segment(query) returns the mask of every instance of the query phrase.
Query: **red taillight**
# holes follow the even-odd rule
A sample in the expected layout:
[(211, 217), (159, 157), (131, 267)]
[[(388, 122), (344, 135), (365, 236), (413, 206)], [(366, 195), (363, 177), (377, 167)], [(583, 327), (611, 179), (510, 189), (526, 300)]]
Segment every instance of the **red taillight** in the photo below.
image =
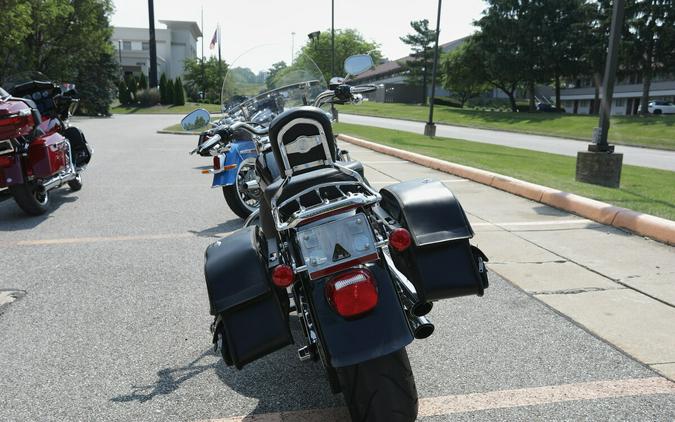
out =
[(219, 170), (221, 167), (220, 156), (214, 156), (213, 159), (213, 166), (214, 170)]
[(326, 297), (337, 313), (344, 317), (352, 317), (360, 315), (371, 310), (377, 305), (378, 297), (377, 287), (371, 272), (365, 269), (356, 269), (340, 275), (327, 282), (325, 287)]
[(281, 264), (275, 267), (272, 272), (272, 281), (277, 287), (285, 288), (289, 286), (293, 283), (294, 279), (294, 274), (293, 270), (290, 266)]
[(399, 252), (403, 251), (410, 247), (411, 243), (411, 236), (408, 230), (404, 228), (396, 228), (390, 233), (389, 240), (389, 245), (394, 249)]

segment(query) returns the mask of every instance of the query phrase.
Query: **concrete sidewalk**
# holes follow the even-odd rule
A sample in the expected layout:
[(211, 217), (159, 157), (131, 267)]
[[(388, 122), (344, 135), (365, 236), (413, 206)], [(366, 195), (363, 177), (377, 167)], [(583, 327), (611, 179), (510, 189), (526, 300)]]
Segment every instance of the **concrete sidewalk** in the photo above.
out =
[[(569, 156), (576, 156), (578, 151), (586, 151), (592, 134), (588, 133), (589, 141), (583, 141), (553, 137), (474, 128), (437, 124), (437, 136), (526, 149)], [(616, 145), (616, 151), (624, 154), (623, 161), (626, 164), (665, 170), (675, 171), (675, 151), (671, 151)], [(424, 122), (346, 114), (340, 113), (340, 122), (352, 124), (358, 124), (423, 134)]]
[(486, 186), (359, 147), (342, 143), (368, 167), (370, 182), (377, 188), (399, 180), (427, 177), (442, 181), (457, 195), (466, 211), (477, 234), (474, 240), (490, 259), (490, 269), (610, 343), (670, 378), (675, 380), (675, 248), (637, 236)]

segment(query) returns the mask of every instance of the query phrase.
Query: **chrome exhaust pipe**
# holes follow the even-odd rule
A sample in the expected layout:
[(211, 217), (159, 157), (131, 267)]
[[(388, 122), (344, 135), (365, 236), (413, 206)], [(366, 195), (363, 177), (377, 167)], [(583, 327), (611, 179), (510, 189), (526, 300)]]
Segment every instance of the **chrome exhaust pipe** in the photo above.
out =
[(415, 338), (418, 339), (423, 339), (427, 338), (432, 335), (436, 327), (425, 317), (419, 317), (411, 315), (408, 313), (406, 313), (407, 318), (411, 329)]
[(417, 294), (411, 291), (404, 281), (398, 283), (401, 293), (401, 297), (406, 307), (414, 317), (422, 317), (427, 314), (432, 310), (433, 306), (433, 302), (427, 302), (419, 301)]
[(45, 191), (49, 191), (53, 189), (57, 188), (70, 181), (73, 180), (77, 177), (77, 173), (73, 171), (67, 174), (54, 176), (54, 177), (41, 184), (42, 189)]

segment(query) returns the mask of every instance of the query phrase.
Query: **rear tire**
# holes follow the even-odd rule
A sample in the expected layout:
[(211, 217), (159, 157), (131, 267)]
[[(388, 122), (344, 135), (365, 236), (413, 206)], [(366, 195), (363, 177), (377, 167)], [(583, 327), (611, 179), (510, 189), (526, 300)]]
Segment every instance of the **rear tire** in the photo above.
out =
[(76, 178), (68, 182), (67, 182), (70, 189), (74, 192), (81, 190), (82, 186), (82, 179), (80, 174), (78, 174)]
[(222, 188), (225, 199), (230, 209), (238, 216), (243, 219), (245, 219), (253, 212), (243, 205), (238, 191), (235, 185), (229, 185)]
[(359, 422), (371, 421), (378, 422), (407, 422), (416, 420), (418, 409), (418, 397), (414, 378), (405, 348), (394, 353), (355, 365), (336, 369), (345, 401), (349, 409), (352, 421)]
[(41, 215), (47, 212), (49, 208), (49, 192), (43, 191), (35, 184), (23, 184), (19, 185), (14, 185), (9, 187), (9, 190), (18, 206), (25, 212), (30, 215), (37, 216)]
[(660, 115), (662, 114), (662, 110), (661, 109), (658, 109), (654, 110), (653, 114), (656, 115)]

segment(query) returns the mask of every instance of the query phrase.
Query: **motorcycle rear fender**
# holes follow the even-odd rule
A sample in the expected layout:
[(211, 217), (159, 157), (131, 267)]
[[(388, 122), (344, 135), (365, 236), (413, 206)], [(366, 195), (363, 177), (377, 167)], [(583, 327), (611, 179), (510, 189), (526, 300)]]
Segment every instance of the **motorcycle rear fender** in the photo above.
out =
[(0, 187), (7, 187), (13, 185), (19, 185), (25, 182), (21, 161), (21, 157), (18, 155), (11, 155), (11, 164), (6, 167), (0, 167)]
[(379, 263), (368, 267), (377, 281), (378, 291), (378, 304), (371, 312), (362, 317), (355, 319), (348, 320), (338, 315), (329, 304), (324, 293), (324, 287), (331, 277), (312, 281), (312, 306), (321, 341), (332, 366), (336, 368), (353, 365), (395, 352), (412, 342), (414, 337), (409, 327), (397, 294), (394, 289), (394, 282), (386, 269)]
[(230, 145), (230, 149), (224, 156), (225, 158), (223, 166), (236, 165), (234, 168), (215, 173), (213, 178), (212, 187), (216, 187), (234, 185), (236, 181), (236, 177), (239, 164), (246, 159), (251, 157), (255, 158), (257, 155), (255, 144), (249, 140), (235, 140)]

